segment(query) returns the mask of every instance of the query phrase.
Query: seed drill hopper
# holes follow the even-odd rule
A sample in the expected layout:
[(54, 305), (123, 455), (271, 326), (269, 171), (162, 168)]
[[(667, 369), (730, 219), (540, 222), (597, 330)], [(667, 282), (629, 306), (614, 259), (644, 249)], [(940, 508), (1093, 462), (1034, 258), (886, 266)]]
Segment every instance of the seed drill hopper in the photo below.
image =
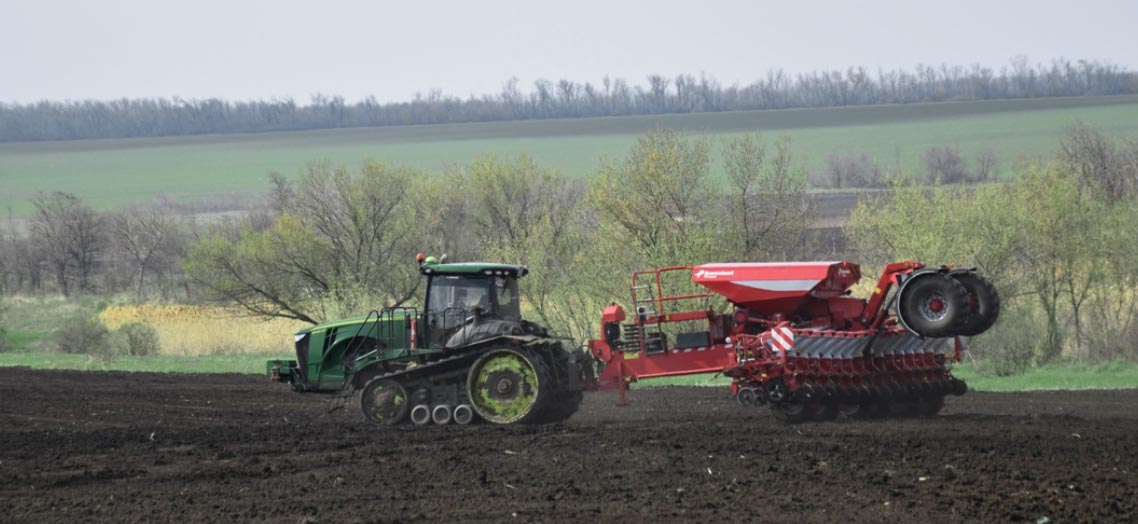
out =
[[(941, 410), (947, 394), (962, 395), (968, 388), (962, 380), (953, 377), (948, 365), (959, 360), (967, 338), (991, 328), (999, 314), (999, 296), (990, 282), (970, 269), (932, 268), (910, 261), (887, 265), (867, 300), (851, 297), (851, 289), (861, 278), (860, 266), (851, 262), (737, 263), (670, 267), (637, 272), (632, 275), (632, 315), (615, 303), (602, 311), (601, 339), (590, 341), (588, 348), (601, 367), (596, 387), (620, 389), (622, 404), (627, 384), (638, 379), (718, 372), (732, 378), (731, 392), (742, 406), (769, 405), (776, 418), (792, 423), (845, 417), (895, 416), (933, 416)], [(691, 275), (688, 293), (666, 294), (666, 283)], [(732, 306), (729, 312), (717, 313), (711, 304), (721, 296)]]

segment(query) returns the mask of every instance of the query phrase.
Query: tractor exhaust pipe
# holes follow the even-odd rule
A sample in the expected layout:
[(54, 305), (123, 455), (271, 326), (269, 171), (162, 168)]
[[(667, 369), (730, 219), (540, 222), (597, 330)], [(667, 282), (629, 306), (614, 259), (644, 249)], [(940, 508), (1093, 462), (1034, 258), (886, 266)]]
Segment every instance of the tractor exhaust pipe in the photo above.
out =
[(469, 424), (473, 421), (474, 415), (473, 411), (470, 405), (464, 404), (460, 404), (454, 408), (452, 415), (453, 419), (456, 424), (463, 425)]
[(411, 422), (416, 425), (424, 425), (430, 422), (431, 418), (431, 409), (425, 404), (421, 404), (413, 407), (410, 413)]
[(431, 417), (434, 422), (439, 425), (445, 425), (451, 422), (452, 418), (451, 406), (445, 404), (441, 404), (434, 407), (432, 411)]

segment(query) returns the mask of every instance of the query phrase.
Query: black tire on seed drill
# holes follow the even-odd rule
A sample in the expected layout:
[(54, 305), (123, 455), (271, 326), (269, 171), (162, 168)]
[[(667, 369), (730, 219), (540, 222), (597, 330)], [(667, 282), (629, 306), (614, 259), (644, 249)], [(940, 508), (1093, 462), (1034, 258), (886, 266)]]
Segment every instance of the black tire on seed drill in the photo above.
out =
[(969, 300), (972, 307), (972, 313), (959, 334), (966, 336), (973, 336), (984, 332), (994, 325), (999, 315), (1001, 306), (1000, 298), (993, 284), (987, 279), (975, 273), (967, 272), (950, 275), (964, 287), (969, 296)]
[(811, 411), (805, 403), (795, 401), (793, 402), (783, 402), (770, 405), (770, 410), (775, 419), (788, 424), (796, 424), (808, 421), (812, 415)]
[(809, 407), (813, 408), (811, 415), (812, 420), (818, 422), (830, 422), (836, 419), (840, 415), (838, 403), (833, 401), (824, 401)]
[(928, 397), (921, 399), (918, 403), (918, 417), (929, 418), (934, 417), (943, 409), (945, 402), (944, 396), (940, 395)]
[[(929, 273), (916, 276), (913, 281), (906, 284), (899, 299), (898, 312), (906, 325), (913, 331), (921, 336), (937, 338), (958, 335), (965, 326), (971, 314), (967, 291), (958, 280), (940, 273)], [(935, 313), (934, 318), (925, 315), (926, 306), (934, 299), (940, 299), (944, 311)]]

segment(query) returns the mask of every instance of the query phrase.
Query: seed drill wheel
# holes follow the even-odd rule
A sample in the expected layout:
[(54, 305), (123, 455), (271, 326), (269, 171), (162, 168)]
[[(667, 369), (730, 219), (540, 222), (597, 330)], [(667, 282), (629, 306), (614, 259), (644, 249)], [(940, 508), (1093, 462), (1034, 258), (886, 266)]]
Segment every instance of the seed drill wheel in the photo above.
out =
[(868, 418), (871, 414), (871, 409), (869, 403), (859, 402), (853, 402), (847, 403), (843, 402), (838, 404), (838, 410), (843, 417), (850, 419), (863, 419)]
[(543, 411), (553, 395), (551, 380), (546, 365), (542, 359), (528, 350), (508, 348), (501, 348), (488, 351), (478, 358), (470, 369), (468, 377), (468, 392), (472, 407), (477, 414), (490, 423), (501, 424), (539, 422)]
[(811, 420), (818, 422), (829, 422), (835, 420), (839, 414), (839, 405), (833, 401), (823, 401), (809, 406), (811, 413)]
[(918, 335), (932, 337), (944, 337), (959, 334), (971, 317), (971, 307), (966, 289), (957, 279), (938, 273), (929, 273), (915, 276), (913, 281), (906, 283), (900, 293), (897, 311), (900, 318), (906, 326)]
[(918, 404), (918, 416), (927, 418), (934, 417), (943, 409), (945, 401), (944, 396), (940, 395), (936, 395), (934, 396), (926, 397), (921, 399)]
[(787, 402), (772, 404), (770, 408), (772, 415), (779, 421), (790, 424), (795, 424), (805, 422), (811, 419), (812, 415), (811, 411), (805, 403), (795, 401), (793, 402)]
[(965, 272), (950, 275), (955, 279), (965, 288), (972, 308), (972, 313), (960, 332), (961, 335), (970, 336), (977, 335), (987, 330), (994, 325), (999, 315), (1001, 303), (1000, 298), (994, 286), (988, 279), (971, 272)]
[(386, 426), (398, 424), (406, 418), (410, 407), (406, 391), (400, 384), (392, 380), (374, 379), (365, 385), (361, 394), (360, 403), (362, 411), (366, 419), (373, 424)]

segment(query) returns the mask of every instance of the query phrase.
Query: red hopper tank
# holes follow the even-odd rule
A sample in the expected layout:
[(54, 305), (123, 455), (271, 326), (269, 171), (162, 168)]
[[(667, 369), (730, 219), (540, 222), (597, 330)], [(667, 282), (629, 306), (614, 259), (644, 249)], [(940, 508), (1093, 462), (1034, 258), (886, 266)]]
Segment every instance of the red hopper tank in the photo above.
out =
[(798, 310), (807, 300), (837, 297), (846, 293), (860, 278), (860, 268), (856, 263), (838, 262), (747, 263), (724, 263), (700, 265), (692, 268), (692, 280), (710, 290), (727, 298), (731, 303), (755, 312), (767, 314)]

